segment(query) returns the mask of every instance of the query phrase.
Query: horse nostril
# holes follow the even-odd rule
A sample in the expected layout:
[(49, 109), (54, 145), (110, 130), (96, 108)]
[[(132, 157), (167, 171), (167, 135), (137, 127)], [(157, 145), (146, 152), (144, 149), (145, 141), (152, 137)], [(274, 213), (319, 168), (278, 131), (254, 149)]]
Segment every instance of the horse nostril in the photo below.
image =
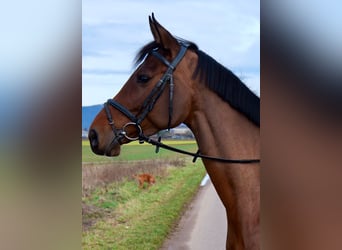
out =
[(98, 147), (98, 137), (96, 131), (93, 129), (92, 128), (89, 132), (88, 137), (92, 148), (94, 149)]

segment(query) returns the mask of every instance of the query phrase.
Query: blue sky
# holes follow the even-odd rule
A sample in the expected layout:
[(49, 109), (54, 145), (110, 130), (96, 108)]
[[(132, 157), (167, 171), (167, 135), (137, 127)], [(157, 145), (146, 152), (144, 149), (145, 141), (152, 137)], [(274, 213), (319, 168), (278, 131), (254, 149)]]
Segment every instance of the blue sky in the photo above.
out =
[(148, 17), (153, 11), (158, 21), (174, 35), (195, 42), (201, 49), (238, 75), (252, 91), (259, 95), (260, 91), (260, 2), (251, 0), (243, 1), (217, 0), (219, 1), (196, 0), (182, 1), (178, 0), (170, 1), (135, 0), (131, 1), (117, 1), (101, 0), (95, 1), (83, 0), (82, 7), (82, 105), (86, 106), (103, 103), (109, 98), (114, 97), (127, 80), (133, 71), (133, 60), (136, 53), (142, 46), (153, 39), (149, 28)]

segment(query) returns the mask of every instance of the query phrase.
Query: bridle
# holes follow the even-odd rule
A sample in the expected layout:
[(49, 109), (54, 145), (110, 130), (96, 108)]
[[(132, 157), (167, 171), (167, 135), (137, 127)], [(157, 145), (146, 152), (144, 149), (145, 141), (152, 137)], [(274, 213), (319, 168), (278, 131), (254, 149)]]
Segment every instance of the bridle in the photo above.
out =
[[(173, 73), (175, 69), (184, 56), (188, 48), (188, 45), (180, 43), (180, 50), (172, 62), (169, 62), (165, 57), (158, 53), (158, 49), (152, 50), (151, 54), (164, 63), (168, 68), (164, 74), (154, 87), (143, 103), (139, 113), (136, 115), (132, 114), (129, 110), (118, 102), (112, 99), (108, 99), (106, 103), (104, 103), (104, 108), (108, 120), (114, 134), (114, 138), (108, 147), (109, 149), (116, 142), (120, 143), (120, 141), (124, 138), (130, 141), (139, 140), (140, 143), (146, 142), (156, 146), (156, 153), (158, 152), (160, 147), (180, 153), (190, 155), (194, 157), (193, 162), (195, 162), (198, 157), (228, 163), (239, 163), (243, 164), (250, 163), (256, 163), (260, 162), (260, 159), (253, 159), (235, 160), (203, 155), (198, 151), (195, 153), (184, 151), (161, 143), (160, 138), (157, 141), (145, 136), (141, 127), (141, 123), (152, 110), (156, 102), (163, 92), (167, 83), (169, 83), (169, 105), (168, 109), (169, 113), (168, 118), (168, 130), (170, 130), (173, 110), (173, 98), (174, 90)], [(120, 129), (115, 128), (114, 122), (109, 107), (109, 105), (115, 108), (127, 117), (131, 121), (127, 123)], [(129, 136), (126, 129), (132, 125), (136, 129), (138, 136), (134, 137)]]
[[(133, 114), (126, 108), (118, 102), (110, 98), (104, 105), (104, 107), (106, 114), (115, 136), (123, 135), (127, 139), (132, 141), (137, 140), (143, 135), (141, 124), (148, 114), (153, 108), (158, 99), (163, 92), (167, 83), (169, 83), (169, 104), (168, 129), (170, 129), (172, 119), (173, 107), (173, 94), (174, 90), (173, 73), (176, 67), (185, 55), (188, 45), (181, 44), (180, 50), (178, 54), (175, 58), (171, 63), (156, 50), (158, 49), (153, 50), (151, 54), (163, 62), (168, 67), (166, 71), (162, 77), (154, 87), (150, 93), (146, 98), (143, 103), (139, 113), (136, 115)], [(126, 123), (120, 131), (119, 131), (114, 127), (114, 123), (109, 109), (109, 105), (120, 111), (124, 115), (129, 118), (130, 122)], [(126, 129), (130, 126), (135, 126), (138, 133), (138, 137), (131, 137), (127, 135)]]

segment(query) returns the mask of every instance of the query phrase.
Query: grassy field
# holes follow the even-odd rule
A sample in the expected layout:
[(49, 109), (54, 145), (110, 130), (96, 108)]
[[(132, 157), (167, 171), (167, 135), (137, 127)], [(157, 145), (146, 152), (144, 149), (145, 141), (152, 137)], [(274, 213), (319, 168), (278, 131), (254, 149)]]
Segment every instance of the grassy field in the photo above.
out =
[[(145, 143), (140, 145), (139, 142), (135, 141), (125, 145), (121, 146), (121, 152), (120, 156), (116, 157), (110, 157), (95, 155), (91, 150), (88, 140), (82, 140), (82, 162), (84, 163), (91, 162), (104, 163), (122, 161), (146, 160), (149, 159), (160, 159), (174, 157), (189, 157), (162, 149), (161, 148), (158, 154), (155, 153), (155, 146)], [(165, 144), (171, 145), (181, 149), (193, 152), (197, 152), (197, 143), (193, 140), (182, 140), (172, 140), (168, 141), (165, 141)]]
[[(161, 149), (159, 154), (155, 154), (153, 146), (147, 145), (131, 144), (123, 146), (121, 158), (98, 157), (91, 153), (87, 142), (82, 142), (84, 164), (82, 168), (82, 184), (83, 188), (82, 207), (83, 228), (82, 239), (82, 249), (159, 249), (167, 236), (176, 224), (182, 213), (198, 189), (201, 180), (205, 174), (205, 170), (200, 160), (193, 164), (190, 157), (184, 156)], [(141, 172), (148, 172), (156, 176), (156, 184), (140, 190), (132, 175)], [(168, 143), (187, 150), (196, 151), (197, 147), (195, 141), (174, 141)]]

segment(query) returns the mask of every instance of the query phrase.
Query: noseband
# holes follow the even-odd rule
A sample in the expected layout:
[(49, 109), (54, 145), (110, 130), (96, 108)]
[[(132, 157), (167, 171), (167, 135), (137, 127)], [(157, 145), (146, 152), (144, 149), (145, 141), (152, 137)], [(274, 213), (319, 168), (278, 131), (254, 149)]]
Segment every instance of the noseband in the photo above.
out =
[[(161, 144), (160, 137), (157, 141), (145, 136), (141, 127), (141, 123), (152, 110), (156, 102), (164, 90), (167, 83), (169, 83), (169, 103), (168, 130), (170, 130), (173, 110), (173, 94), (174, 90), (173, 73), (176, 67), (184, 56), (188, 48), (188, 46), (184, 44), (180, 44), (180, 51), (172, 62), (169, 62), (168, 60), (155, 50), (153, 50), (151, 54), (163, 62), (168, 68), (162, 77), (158, 82), (144, 101), (139, 113), (136, 115), (132, 114), (128, 109), (113, 99), (108, 99), (104, 106), (108, 121), (114, 133), (114, 138), (108, 147), (109, 149), (116, 142), (120, 143), (121, 139), (125, 138), (130, 141), (139, 140), (140, 143), (146, 142), (156, 146), (156, 153), (158, 153), (160, 147), (176, 152), (188, 155), (193, 156), (193, 161), (194, 163), (198, 157), (202, 158), (227, 163), (249, 164), (250, 163), (259, 163), (261, 159), (228, 159), (204, 155), (197, 151), (197, 153), (193, 153), (178, 149), (162, 143)], [(126, 123), (121, 129), (116, 129), (112, 117), (109, 107), (110, 104), (113, 107), (129, 118), (130, 122)], [(127, 127), (135, 127), (138, 136), (134, 137), (130, 137), (127, 132)]]
[[(138, 115), (133, 114), (125, 107), (118, 102), (112, 99), (110, 99), (104, 104), (104, 108), (110, 125), (112, 128), (115, 137), (122, 136), (131, 141), (140, 139), (144, 135), (141, 127), (141, 123), (152, 110), (159, 97), (160, 97), (165, 88), (166, 84), (169, 83), (169, 104), (168, 129), (170, 129), (171, 125), (173, 109), (173, 94), (174, 90), (173, 73), (176, 67), (184, 56), (188, 47), (187, 45), (181, 44), (180, 50), (178, 54), (172, 62), (169, 62), (168, 60), (155, 50), (153, 50), (151, 54), (160, 60), (168, 67), (166, 71), (162, 77), (158, 82), (144, 101), (142, 106)], [(124, 125), (121, 130), (116, 129), (110, 112), (109, 105), (120, 111), (124, 115), (129, 118), (130, 122)], [(131, 137), (127, 135), (126, 129), (131, 126), (135, 127), (138, 133), (138, 137)]]

